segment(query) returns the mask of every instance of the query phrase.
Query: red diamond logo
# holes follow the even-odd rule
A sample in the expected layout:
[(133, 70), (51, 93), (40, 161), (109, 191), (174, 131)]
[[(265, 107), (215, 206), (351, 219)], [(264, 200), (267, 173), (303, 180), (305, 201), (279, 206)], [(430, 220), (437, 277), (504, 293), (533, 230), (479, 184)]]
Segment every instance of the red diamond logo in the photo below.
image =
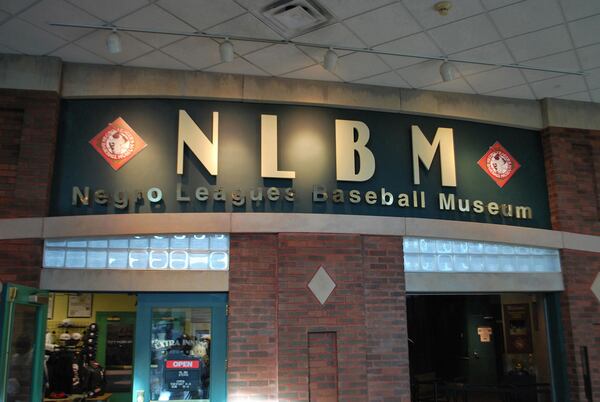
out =
[(107, 162), (116, 172), (148, 145), (143, 140), (120, 116), (104, 129), (91, 139), (89, 142), (94, 148)]
[(478, 162), (478, 164), (498, 186), (502, 188), (516, 172), (521, 166), (515, 158), (497, 141)]

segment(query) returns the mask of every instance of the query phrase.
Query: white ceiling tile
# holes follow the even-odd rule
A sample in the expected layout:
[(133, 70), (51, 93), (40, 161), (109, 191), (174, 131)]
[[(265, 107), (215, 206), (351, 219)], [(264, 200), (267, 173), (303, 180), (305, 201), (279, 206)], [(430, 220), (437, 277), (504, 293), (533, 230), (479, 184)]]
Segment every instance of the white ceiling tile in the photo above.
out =
[(312, 66), (299, 70), (283, 75), (283, 76), (287, 78), (302, 79), (312, 80), (327, 81), (341, 81), (338, 77), (328, 71), (324, 69), (322, 65), (317, 64)]
[(570, 75), (564, 75), (558, 77), (536, 82), (530, 84), (535, 94), (538, 99), (561, 96), (565, 94), (587, 90), (586, 85), (583, 77)]
[(418, 24), (407, 12), (401, 3), (395, 3), (367, 13), (359, 15), (343, 22), (360, 37), (367, 45), (372, 46), (420, 31), (421, 29)]
[(44, 30), (51, 32), (67, 40), (75, 40), (91, 31), (88, 29), (58, 27), (52, 26), (47, 23), (51, 22), (95, 25), (102, 24), (101, 20), (62, 0), (43, 0), (22, 13), (19, 17), (39, 27)]
[(125, 1), (121, 0), (104, 0), (100, 1), (96, 0), (70, 0), (71, 3), (85, 10), (91, 14), (105, 21), (110, 22), (122, 17), (141, 7), (148, 5), (151, 1), (147, 0), (129, 0)]
[(42, 30), (18, 18), (14, 18), (0, 26), (0, 44), (4, 45), (17, 50), (23, 53), (33, 55), (44, 55), (67, 43), (64, 40), (52, 34)]
[(484, 7), (488, 10), (492, 10), (498, 8), (507, 6), (513, 4), (525, 1), (528, 1), (526, 0), (481, 0)]
[(26, 8), (38, 0), (2, 0), (0, 3), (0, 9), (12, 14), (16, 14)]
[(184, 39), (160, 49), (165, 53), (170, 55), (187, 64), (197, 69), (202, 69), (217, 64), (221, 62), (219, 48), (219, 44), (212, 39), (196, 37), (188, 37)]
[(245, 9), (241, 7), (233, 1), (229, 0), (159, 0), (157, 4), (166, 9), (189, 24), (193, 26), (200, 31), (245, 13)]
[(505, 68), (499, 68), (497, 69), (488, 71), (472, 75), (466, 77), (467, 80), (475, 90), (478, 93), (487, 93), (514, 86), (520, 85), (525, 83), (525, 81), (521, 74), (517, 69)]
[[(576, 55), (574, 51), (569, 51), (523, 62), (522, 64), (526, 66), (569, 71), (579, 71), (579, 66)], [(526, 79), (530, 82), (546, 79), (561, 75), (561, 73), (555, 73), (527, 70), (523, 70)]]
[(594, 68), (600, 66), (600, 44), (595, 44), (597, 45), (593, 45), (577, 49), (578, 56), (584, 70)]
[(0, 44), (0, 53), (11, 54), (19, 54), (22, 53), (18, 51), (7, 46)]
[(569, 23), (569, 27), (576, 47), (584, 46), (600, 42), (600, 14), (587, 18)]
[(398, 70), (399, 74), (404, 78), (411, 87), (420, 88), (442, 82), (442, 79), (440, 73), (440, 69), (441, 61), (436, 61), (432, 60), (430, 61), (426, 61)]
[(74, 44), (69, 44), (65, 46), (60, 48), (54, 52), (49, 55), (59, 57), (64, 61), (69, 62), (83, 63), (96, 64), (111, 64), (111, 62), (80, 47)]
[[(247, 13), (209, 29), (207, 32), (215, 34), (228, 34), (240, 36), (270, 39), (283, 39), (279, 35), (265, 24), (252, 15)], [(262, 43), (239, 41), (231, 41), (234, 45), (236, 53), (243, 55), (270, 45)]]
[(584, 92), (572, 93), (574, 94), (565, 95), (558, 97), (561, 99), (590, 102), (591, 100), (590, 95), (588, 91), (582, 91)]
[(424, 88), (422, 89), (437, 91), (447, 92), (468, 93), (475, 93), (474, 91), (466, 81), (465, 79), (461, 78), (457, 78), (450, 81), (445, 82), (441, 82)]
[(596, 90), (592, 90), (591, 89), (590, 94), (592, 98), (592, 101), (600, 103), (600, 89), (594, 89)]
[(586, 72), (586, 74), (585, 79), (589, 87), (589, 88), (593, 89), (600, 88), (600, 67), (599, 69), (591, 70)]
[[(509, 64), (513, 63), (513, 59), (504, 43), (500, 41), (465, 51), (457, 53), (451, 55), (452, 58), (473, 61), (498, 64)], [(495, 67), (497, 66), (489, 65), (456, 62), (453, 63), (463, 76), (469, 75), (489, 70), (497, 68)]]
[(131, 60), (149, 52), (152, 48), (133, 37), (125, 33), (119, 33), (121, 39), (122, 51), (117, 54), (113, 54), (109, 53), (106, 47), (106, 39), (110, 32), (102, 30), (103, 31), (98, 30), (74, 42), (83, 48), (96, 54), (117, 64), (121, 64), (129, 60)]
[(500, 39), (497, 33), (485, 15), (479, 15), (433, 29), (429, 31), (435, 41), (441, 46), (442, 50), (449, 54), (476, 47), (487, 43), (494, 42)]
[(148, 54), (146, 54), (136, 59), (130, 61), (125, 64), (131, 66), (146, 67), (162, 69), (187, 70), (191, 69), (173, 58), (157, 50)]
[(594, 0), (559, 0), (567, 20), (573, 20), (600, 13), (600, 1)]
[(1, 10), (0, 11), (0, 23), (1, 23), (7, 19), (11, 16), (10, 14)]
[(519, 3), (492, 11), (489, 14), (504, 37), (510, 37), (540, 29), (563, 22), (562, 14), (559, 6), (556, 1), (542, 0), (530, 0)]
[[(349, 30), (342, 23), (336, 23), (294, 38), (294, 41), (301, 42), (327, 45), (334, 46), (357, 47), (364, 47), (363, 43)], [(318, 61), (322, 59), (326, 50), (317, 48), (302, 47), (303, 51)], [(335, 50), (339, 57), (349, 53), (348, 51)]]
[[(195, 32), (194, 28), (168, 13), (155, 5), (151, 5), (135, 12), (123, 18), (116, 21), (116, 25), (130, 28), (151, 29), (163, 31), (186, 32)], [(159, 48), (175, 41), (180, 37), (169, 35), (162, 35), (143, 33), (130, 33), (135, 37), (154, 47)]]
[(388, 71), (389, 67), (375, 55), (364, 53), (353, 53), (346, 56), (339, 57), (335, 73), (345, 81), (352, 81), (371, 76)]
[(273, 75), (280, 75), (312, 65), (316, 63), (293, 45), (273, 45), (247, 55), (244, 57), (252, 63)]
[(488, 93), (487, 95), (494, 96), (513, 98), (524, 99), (536, 99), (535, 96), (528, 85), (521, 85), (496, 91)]
[(394, 0), (367, 0), (369, 1), (361, 0), (319, 0), (319, 4), (321, 4), (325, 7), (335, 16), (340, 19), (345, 19), (350, 17), (382, 6), (390, 3)]
[(432, 0), (427, 1), (421, 0), (404, 0), (403, 3), (417, 20), (426, 28), (430, 28), (445, 24), (483, 12), (484, 10), (479, 0), (463, 0), (455, 1), (447, 16), (440, 15), (434, 8), (434, 4), (438, 1)]
[(232, 62), (228, 63), (222, 63), (212, 67), (205, 71), (214, 72), (234, 74), (253, 75), (265, 76), (270, 74), (263, 71), (242, 58), (236, 57)]
[[(376, 47), (374, 48), (377, 50), (413, 55), (430, 56), (442, 56), (442, 55), (437, 46), (429, 38), (425, 33), (418, 33), (417, 34), (398, 39)], [(399, 68), (420, 62), (423, 59), (409, 58), (411, 57), (388, 56), (380, 56), (391, 66), (394, 68)]]
[(569, 50), (571, 49), (571, 42), (566, 28), (563, 24), (558, 26), (527, 34), (507, 39), (506, 43), (514, 56), (517, 62), (523, 61)]
[(404, 80), (396, 73), (392, 71), (385, 73), (363, 79), (354, 82), (357, 83), (371, 85), (391, 87), (404, 88), (410, 88), (410, 85)]

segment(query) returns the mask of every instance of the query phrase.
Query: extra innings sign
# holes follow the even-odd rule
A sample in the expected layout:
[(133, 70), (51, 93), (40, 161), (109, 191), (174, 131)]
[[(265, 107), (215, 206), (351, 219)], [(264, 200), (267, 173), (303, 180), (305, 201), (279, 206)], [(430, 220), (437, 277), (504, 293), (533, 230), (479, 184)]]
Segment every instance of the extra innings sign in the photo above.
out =
[(533, 131), (469, 122), (390, 113), (311, 107), (179, 100), (71, 100), (63, 102), (52, 208), (54, 215), (164, 212), (294, 212), (421, 217), (486, 222), (549, 228), (549, 217), (544, 169), (539, 134)]

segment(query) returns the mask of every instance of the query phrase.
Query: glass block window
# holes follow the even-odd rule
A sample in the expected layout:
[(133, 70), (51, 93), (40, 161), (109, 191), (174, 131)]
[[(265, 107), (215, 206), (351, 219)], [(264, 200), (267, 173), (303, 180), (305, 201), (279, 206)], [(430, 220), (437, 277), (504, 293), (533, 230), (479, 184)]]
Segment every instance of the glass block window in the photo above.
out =
[(411, 237), (405, 237), (403, 241), (404, 249), (404, 266), (406, 272), (560, 272), (561, 270), (558, 250), (545, 248), (475, 241), (455, 240)]
[(166, 270), (229, 270), (229, 236), (224, 234), (186, 234), (184, 235), (154, 235), (99, 238), (59, 239), (49, 239), (45, 241), (43, 267), (48, 268), (107, 269)]

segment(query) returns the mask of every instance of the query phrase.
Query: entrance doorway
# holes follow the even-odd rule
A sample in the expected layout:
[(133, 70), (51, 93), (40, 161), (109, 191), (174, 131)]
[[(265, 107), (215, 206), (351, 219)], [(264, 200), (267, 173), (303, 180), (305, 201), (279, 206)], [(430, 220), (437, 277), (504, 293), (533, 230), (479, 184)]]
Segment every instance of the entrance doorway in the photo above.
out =
[(186, 400), (200, 402), (226, 402), (226, 294), (172, 293), (110, 293), (50, 292), (13, 285), (5, 285), (2, 294), (2, 349), (10, 351), (8, 355), (2, 354), (0, 394), (5, 393), (0, 400), (12, 401), (71, 400), (108, 400), (112, 402), (138, 402)]
[(482, 295), (416, 295), (408, 297), (407, 304), (410, 367), (413, 401), (428, 401), (513, 402), (551, 402), (551, 376), (549, 364), (548, 347), (543, 295), (535, 294), (486, 294)]

